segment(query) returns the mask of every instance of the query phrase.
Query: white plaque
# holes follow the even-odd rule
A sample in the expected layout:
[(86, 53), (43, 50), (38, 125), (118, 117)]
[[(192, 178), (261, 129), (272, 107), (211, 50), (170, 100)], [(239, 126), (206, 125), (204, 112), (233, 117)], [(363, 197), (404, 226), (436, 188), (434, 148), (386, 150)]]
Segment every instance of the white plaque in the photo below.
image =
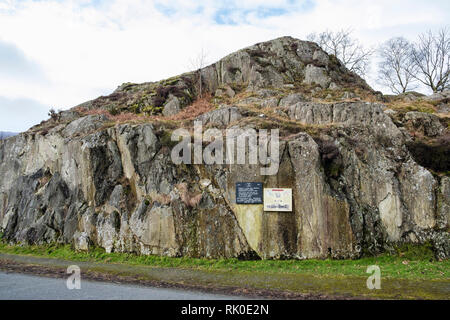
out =
[(282, 188), (264, 188), (264, 211), (281, 212), (292, 212), (292, 189)]

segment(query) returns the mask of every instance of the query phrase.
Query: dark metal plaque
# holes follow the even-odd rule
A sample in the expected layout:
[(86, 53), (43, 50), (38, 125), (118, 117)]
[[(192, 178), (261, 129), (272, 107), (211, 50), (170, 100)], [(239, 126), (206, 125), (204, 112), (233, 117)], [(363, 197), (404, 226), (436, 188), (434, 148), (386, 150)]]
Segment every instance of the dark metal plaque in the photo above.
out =
[(245, 204), (249, 205), (254, 204), (263, 204), (263, 183), (248, 182), (243, 183), (236, 183), (236, 204)]

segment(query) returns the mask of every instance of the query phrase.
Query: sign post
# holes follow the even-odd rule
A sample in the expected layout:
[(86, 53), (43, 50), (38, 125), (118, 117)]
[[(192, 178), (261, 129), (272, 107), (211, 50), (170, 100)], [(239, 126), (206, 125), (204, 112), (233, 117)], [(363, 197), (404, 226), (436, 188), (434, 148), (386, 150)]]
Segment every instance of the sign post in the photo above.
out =
[(275, 212), (292, 212), (292, 189), (282, 188), (275, 188), (271, 189), (264, 189), (264, 211)]

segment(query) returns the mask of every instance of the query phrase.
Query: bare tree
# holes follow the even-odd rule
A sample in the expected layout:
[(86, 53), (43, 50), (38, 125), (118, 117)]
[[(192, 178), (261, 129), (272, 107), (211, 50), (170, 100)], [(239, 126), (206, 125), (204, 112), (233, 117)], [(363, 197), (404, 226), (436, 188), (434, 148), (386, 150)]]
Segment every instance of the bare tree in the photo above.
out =
[(412, 45), (409, 41), (402, 37), (397, 37), (389, 40), (380, 46), (379, 53), (381, 60), (379, 64), (379, 72), (378, 79), (379, 83), (389, 87), (392, 92), (396, 94), (404, 93), (409, 90), (412, 90), (416, 88), (415, 79), (412, 75), (416, 73), (417, 68), (412, 57)]
[(429, 87), (434, 93), (445, 90), (449, 86), (450, 66), (450, 33), (448, 28), (443, 28), (436, 33), (436, 34), (431, 31), (420, 35), (419, 38), (412, 51), (412, 58), (417, 68), (417, 72), (410, 73), (412, 74), (410, 75), (423, 84)]
[(333, 54), (335, 56), (351, 71), (356, 73), (362, 77), (365, 76), (370, 64), (370, 59), (374, 52), (372, 49), (365, 49), (358, 40), (352, 37), (352, 30), (342, 30), (335, 32), (328, 30), (319, 34), (313, 33), (307, 36), (308, 40), (315, 42), (325, 51), (329, 54)]
[(194, 69), (197, 75), (198, 80), (198, 85), (199, 97), (203, 97), (203, 90), (202, 85), (203, 87), (202, 69), (206, 66), (207, 62), (207, 54), (204, 49), (203, 47), (199, 53), (198, 53), (196, 57), (190, 60), (191, 67)]

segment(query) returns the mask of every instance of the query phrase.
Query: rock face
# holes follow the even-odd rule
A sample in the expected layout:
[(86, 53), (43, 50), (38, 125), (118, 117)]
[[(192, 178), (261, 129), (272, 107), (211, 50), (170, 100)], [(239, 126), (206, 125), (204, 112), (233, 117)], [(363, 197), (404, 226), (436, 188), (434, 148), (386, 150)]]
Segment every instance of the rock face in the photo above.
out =
[(302, 41), (288, 37), (283, 37), (268, 42), (262, 43), (243, 49), (224, 58), (218, 62), (202, 70), (207, 87), (213, 92), (220, 86), (226, 84), (232, 84), (237, 82), (247, 83), (251, 89), (274, 87), (279, 87), (301, 81), (308, 84), (317, 84), (324, 88), (328, 88), (331, 83), (338, 84), (343, 84), (351, 82), (367, 89), (371, 89), (364, 81), (347, 70), (340, 61), (328, 55), (315, 43)]
[[(29, 131), (0, 142), (0, 228), (5, 240), (15, 243), (72, 243), (77, 250), (88, 250), (94, 246), (101, 246), (108, 252), (129, 252), (170, 256), (282, 259), (337, 258), (357, 258), (366, 253), (378, 253), (400, 243), (420, 243), (430, 241), (441, 259), (449, 256), (450, 240), (449, 233), (450, 183), (448, 177), (436, 177), (415, 162), (405, 145), (407, 139), (383, 110), (383, 104), (363, 102), (322, 103), (313, 101), (294, 91), (278, 98), (273, 87), (283, 87), (289, 81), (302, 86), (305, 82), (327, 88), (331, 83), (342, 85), (340, 66), (314, 44), (289, 38), (282, 38), (242, 50), (201, 71), (205, 80), (205, 87), (213, 93), (236, 81), (248, 83), (247, 92), (255, 92), (256, 101), (274, 101), (265, 106), (275, 110), (299, 131), (282, 139), (279, 146), (280, 162), (278, 173), (263, 177), (259, 165), (249, 164), (239, 165), (213, 164), (175, 165), (171, 159), (171, 143), (166, 140), (167, 133), (152, 122), (136, 124), (128, 123), (112, 124), (107, 117), (99, 115), (76, 116), (72, 114), (45, 131)], [(293, 188), (293, 213), (265, 212), (262, 205), (236, 205), (236, 182), (251, 182), (263, 182), (264, 187)], [(204, 126), (224, 128), (249, 126), (249, 119), (261, 117), (239, 107), (243, 100), (234, 105), (222, 105), (193, 119), (201, 120)], [(164, 110), (182, 106), (183, 99), (172, 94)], [(326, 128), (318, 134), (302, 129), (307, 127)], [(94, 109), (97, 101), (84, 104)], [(227, 96), (235, 98), (229, 89)], [(136, 92), (130, 94), (134, 100)]]
[[(174, 256), (186, 255), (212, 257), (226, 257), (245, 256), (253, 254), (232, 211), (219, 191), (212, 186), (204, 191), (193, 183), (199, 181), (198, 168), (179, 168), (171, 162), (169, 149), (161, 144), (155, 135), (152, 125), (134, 126), (125, 125), (99, 132), (89, 133), (84, 137), (74, 138), (69, 142), (61, 135), (56, 133), (44, 137), (22, 134), (12, 143), (1, 145), (2, 164), (1, 173), (4, 180), (1, 193), (2, 228), (8, 241), (34, 243), (61, 242), (74, 242), (76, 249), (87, 249), (91, 243), (103, 247), (108, 251), (121, 251)], [(39, 159), (51, 147), (56, 161)], [(197, 197), (199, 203), (192, 207), (190, 197)], [(16, 151), (22, 155), (15, 159)], [(187, 180), (191, 186), (191, 191), (186, 184)]]

